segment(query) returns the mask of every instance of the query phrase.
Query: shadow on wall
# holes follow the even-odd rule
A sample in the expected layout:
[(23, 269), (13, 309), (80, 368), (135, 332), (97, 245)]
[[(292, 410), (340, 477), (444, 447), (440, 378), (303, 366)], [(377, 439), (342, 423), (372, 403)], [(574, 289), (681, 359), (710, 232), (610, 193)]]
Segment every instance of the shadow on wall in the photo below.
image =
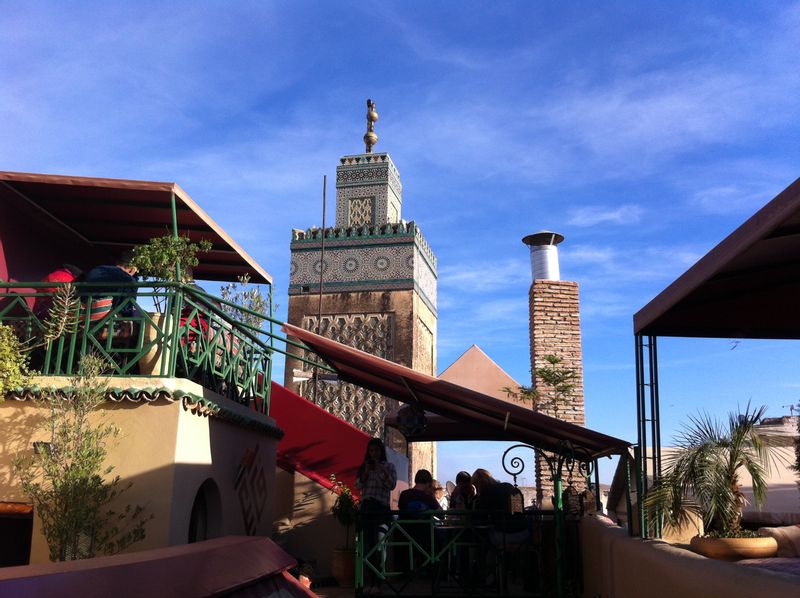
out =
[[(140, 505), (154, 518), (146, 524), (146, 539), (131, 546), (126, 552), (155, 548), (225, 535), (269, 535), (272, 529), (272, 510), (276, 439), (262, 432), (233, 425), (218, 419), (200, 417), (184, 411), (179, 403), (160, 402), (156, 403), (123, 403), (108, 405), (109, 420), (119, 425), (122, 430), (109, 455), (108, 463), (115, 466), (114, 474), (122, 475), (122, 484), (132, 483), (130, 489), (120, 495), (113, 505), (118, 511), (128, 505)], [(51, 440), (40, 427), (49, 413), (47, 407), (30, 401), (0, 403), (0, 419), (3, 423), (0, 438), (0, 501), (28, 503), (11, 468), (12, 456), (33, 453), (33, 440)], [(49, 552), (41, 532), (41, 524), (35, 516), (29, 562), (47, 562)]]
[[(301, 562), (312, 565), (314, 578), (330, 576), (330, 559), (334, 550), (345, 546), (346, 529), (335, 520), (330, 511), (337, 497), (331, 491), (299, 473), (290, 473), (280, 469), (276, 473), (276, 489), (279, 494), (273, 538), (282, 548)], [(352, 547), (356, 529), (351, 528), (350, 546)]]

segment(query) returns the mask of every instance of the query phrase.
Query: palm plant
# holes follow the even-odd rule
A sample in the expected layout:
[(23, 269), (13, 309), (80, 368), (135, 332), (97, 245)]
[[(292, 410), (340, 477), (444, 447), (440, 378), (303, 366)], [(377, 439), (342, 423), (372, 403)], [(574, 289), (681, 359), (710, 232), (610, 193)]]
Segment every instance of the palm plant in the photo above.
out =
[(740, 475), (744, 470), (751, 476), (755, 504), (759, 507), (765, 502), (767, 489), (766, 478), (770, 469), (770, 448), (765, 438), (759, 434), (756, 426), (766, 411), (766, 406), (751, 409), (749, 403), (743, 413), (729, 413), (727, 425), (705, 414), (691, 417), (676, 439), (676, 449), (666, 460), (666, 472), (649, 494), (644, 504), (653, 526), (659, 517), (668, 528), (677, 529), (692, 523), (692, 515), (702, 517), (706, 532), (714, 535), (732, 537), (743, 535), (740, 524), (746, 500), (740, 488)]

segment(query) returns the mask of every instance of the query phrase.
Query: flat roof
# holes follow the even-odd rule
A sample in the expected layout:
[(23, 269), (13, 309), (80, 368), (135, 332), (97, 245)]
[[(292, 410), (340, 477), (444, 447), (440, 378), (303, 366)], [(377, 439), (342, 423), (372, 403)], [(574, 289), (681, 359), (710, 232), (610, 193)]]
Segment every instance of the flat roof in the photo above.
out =
[(194, 270), (195, 278), (202, 280), (234, 281), (243, 274), (249, 274), (253, 282), (272, 284), (272, 276), (246, 252), (176, 183), (10, 172), (0, 171), (0, 184), (31, 205), (44, 217), (57, 223), (69, 233), (90, 245), (97, 246), (112, 254), (145, 243), (151, 238), (172, 233), (172, 194), (175, 198), (178, 234), (189, 236), (194, 242), (205, 238), (213, 244), (210, 252), (199, 254), (200, 263)]
[(634, 333), (642, 335), (692, 337), (800, 339), (800, 217), (800, 178), (789, 186), (729, 235), (634, 315)]

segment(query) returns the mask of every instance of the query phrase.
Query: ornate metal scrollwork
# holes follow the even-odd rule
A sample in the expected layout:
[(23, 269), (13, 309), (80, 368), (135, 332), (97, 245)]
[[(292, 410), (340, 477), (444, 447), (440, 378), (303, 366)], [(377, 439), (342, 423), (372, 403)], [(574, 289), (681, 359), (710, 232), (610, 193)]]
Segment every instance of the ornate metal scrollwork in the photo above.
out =
[(573, 484), (576, 465), (580, 476), (586, 478), (593, 473), (594, 462), (589, 459), (582, 459), (578, 456), (571, 442), (567, 441), (561, 441), (557, 452), (544, 451), (528, 444), (519, 444), (513, 445), (504, 451), (502, 459), (502, 466), (505, 472), (513, 477), (514, 485), (517, 486), (517, 477), (525, 470), (525, 462), (523, 458), (515, 455), (509, 459), (509, 453), (518, 448), (526, 448), (535, 451), (539, 450), (539, 454), (546, 461), (550, 472), (550, 480), (555, 481), (557, 477), (566, 472), (566, 480), (569, 487)]
[(515, 456), (511, 457), (507, 465), (507, 458), (509, 453), (515, 449), (524, 448), (535, 451), (537, 449), (531, 445), (523, 444), (517, 444), (510, 447), (504, 451), (502, 459), (502, 466), (505, 472), (513, 477), (513, 481), (515, 488), (517, 485), (517, 476), (523, 472), (525, 468), (525, 460), (519, 456)]
[(591, 460), (580, 460), (579, 463), (579, 472), (581, 476), (585, 478), (589, 478), (594, 472), (595, 461)]

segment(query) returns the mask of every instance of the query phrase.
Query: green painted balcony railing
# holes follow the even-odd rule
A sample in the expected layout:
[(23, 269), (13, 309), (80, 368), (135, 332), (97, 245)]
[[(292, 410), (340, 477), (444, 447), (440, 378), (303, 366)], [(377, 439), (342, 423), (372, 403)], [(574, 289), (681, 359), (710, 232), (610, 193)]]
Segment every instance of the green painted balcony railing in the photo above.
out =
[[(555, 512), (531, 510), (515, 515), (497, 512), (457, 511), (429, 511), (414, 513), (395, 511), (370, 515), (360, 513), (356, 546), (356, 570), (355, 589), (357, 595), (462, 595), (547, 596), (556, 595), (555, 531)], [(567, 573), (573, 587), (577, 587), (580, 575), (577, 539), (576, 535), (569, 544), (573, 565)], [(571, 522), (570, 530), (577, 532), (577, 522)]]
[[(304, 346), (276, 335), (272, 326), (282, 323), (266, 316), (264, 328), (241, 322), (222, 309), (223, 305), (230, 306), (243, 313), (258, 314), (185, 284), (164, 282), (156, 286), (149, 282), (114, 285), (107, 283), (80, 283), (74, 285), (79, 298), (71, 317), (75, 324), (72, 329), (50, 342), (31, 351), (31, 367), (43, 376), (70, 376), (75, 375), (81, 356), (92, 353), (102, 356), (108, 363), (110, 376), (175, 377), (190, 379), (213, 391), (265, 414), (269, 412), (269, 397), (273, 354), (287, 352), (275, 346), (275, 340), (306, 350)], [(42, 338), (49, 307), (55, 294), (48, 289), (61, 285), (55, 283), (0, 283), (0, 323), (11, 326), (21, 341), (35, 346)]]

